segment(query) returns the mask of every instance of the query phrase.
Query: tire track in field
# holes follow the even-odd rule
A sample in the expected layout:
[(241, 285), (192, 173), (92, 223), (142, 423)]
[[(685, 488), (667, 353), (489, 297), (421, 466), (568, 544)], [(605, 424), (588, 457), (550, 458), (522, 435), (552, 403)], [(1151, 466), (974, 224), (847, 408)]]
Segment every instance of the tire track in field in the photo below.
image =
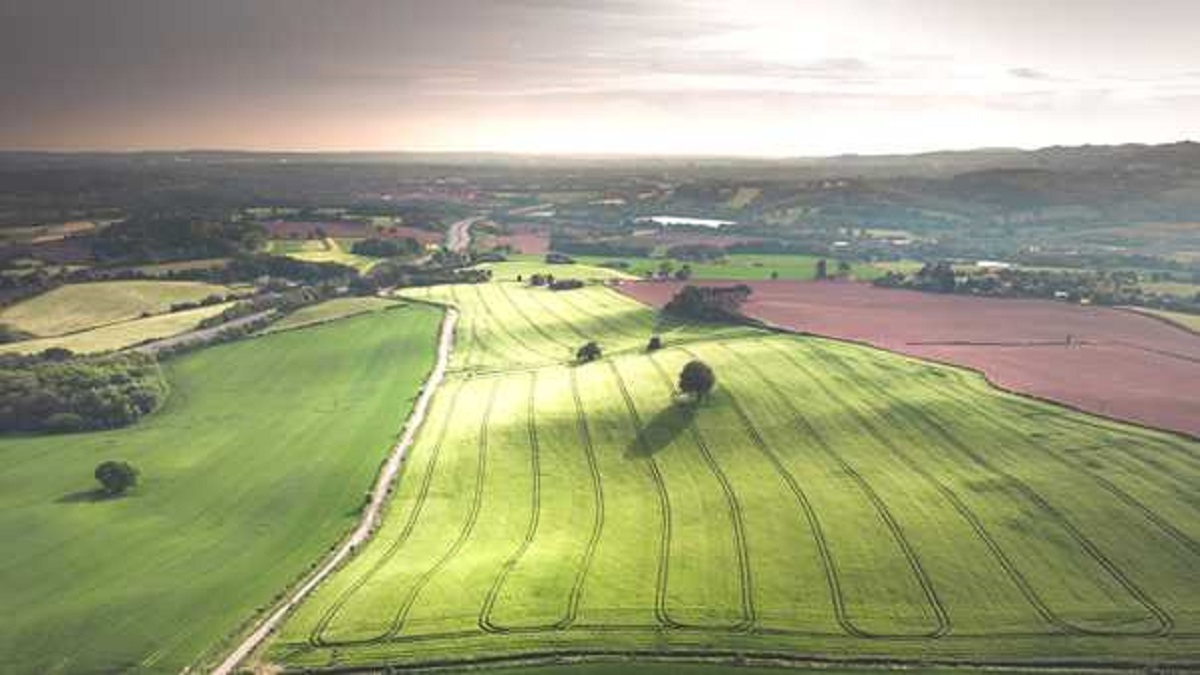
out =
[[(477, 284), (471, 284), (478, 300), (478, 305), (482, 308), (490, 323), (494, 325), (497, 333), (501, 333), (516, 345), (528, 353), (533, 355), (539, 362), (561, 363), (562, 358), (548, 354), (538, 349), (531, 347), (529, 341), (519, 339), (500, 318), (496, 317), (490, 305), (484, 297)], [(518, 311), (522, 319), (528, 322), (528, 317)], [(505, 299), (515, 308), (511, 300), (505, 294)], [(502, 284), (495, 284), (499, 286), (502, 290)]]
[(503, 283), (497, 283), (496, 285), (502, 295), (508, 303), (527, 324), (532, 327), (535, 331), (549, 342), (562, 346), (573, 354), (575, 348), (550, 335), (542, 326), (539, 322), (533, 321), (517, 303), (512, 297)]
[[(741, 610), (744, 619), (731, 627), (737, 631), (749, 631), (758, 623), (753, 599), (752, 572), (749, 562), (749, 548), (745, 534), (744, 515), (737, 495), (730, 484), (726, 475), (716, 462), (706, 441), (693, 420), (688, 423), (689, 434), (700, 451), (706, 467), (718, 482), (730, 513), (739, 577)], [(656, 359), (651, 355), (646, 357), (669, 389), (674, 392), (673, 380)]]
[(310, 633), (309, 642), (316, 647), (332, 644), (323, 637), (325, 633), (352, 596), (368, 582), (370, 578), (386, 566), (397, 552), (407, 541), (415, 528), (425, 504), (426, 500), (439, 460), (442, 448), (459, 395), (466, 384), (465, 380), (458, 383), (452, 394), (428, 462), (413, 506), (401, 531), (378, 560), (345, 589), (341, 592), (337, 598), (324, 612)]
[(623, 377), (613, 361), (609, 358), (606, 362), (615, 378), (629, 417), (634, 426), (635, 441), (647, 459), (647, 465), (655, 486), (660, 505), (660, 523), (661, 533), (656, 584), (655, 616), (660, 626), (668, 628), (680, 627), (670, 618), (666, 608), (666, 594), (669, 577), (670, 550), (672, 519), (670, 502), (663, 478), (655, 460), (641, 433), (643, 425)]
[[(542, 299), (538, 297), (538, 292), (534, 291), (521, 291), (531, 297), (534, 303), (543, 311), (565, 326), (578, 337), (584, 341), (595, 339), (581, 330), (571, 321), (565, 318)], [(554, 293), (559, 295), (571, 293), (571, 290), (561, 291), (543, 290), (548, 293)], [(591, 316), (585, 313), (585, 316)]]
[(1159, 606), (1114, 563), (1060, 510), (1051, 504), (1039, 493), (1018, 477), (990, 463), (951, 432), (939, 421), (933, 419), (904, 401), (888, 393), (869, 378), (864, 378), (854, 372), (841, 358), (824, 348), (810, 350), (816, 358), (827, 364), (833, 361), (838, 369), (853, 381), (876, 392), (880, 396), (920, 421), (947, 444), (960, 452), (981, 468), (999, 477), (1019, 492), (1046, 514), (1058, 522), (1072, 539), (1098, 564), (1139, 604), (1147, 611), (1159, 627), (1145, 631), (1094, 631), (1099, 635), (1137, 635), (1164, 636), (1170, 633), (1174, 625), (1173, 618)]
[(491, 619), (495, 603), (503, 586), (511, 572), (529, 549), (536, 535), (539, 526), (541, 506), (540, 499), (540, 453), (536, 425), (535, 399), (537, 371), (533, 371), (530, 375), (530, 381), (527, 405), (527, 433), (530, 445), (532, 479), (531, 496), (531, 513), (529, 523), (517, 550), (506, 560), (493, 583), (489, 589), (477, 621), (478, 625), (483, 632), (496, 633), (506, 632), (504, 628), (496, 625)]
[(574, 302), (567, 291), (563, 301), (580, 313), (595, 321), (612, 333), (635, 341), (648, 340), (648, 336), (654, 335), (652, 327), (645, 331), (631, 331), (623, 327), (616, 327), (617, 321), (610, 313), (594, 313), (585, 308), (581, 307)]
[[(1067, 455), (1048, 447), (1041, 447), (1044, 455), (1070, 470), (1083, 473), (1091, 478), (1104, 490), (1151, 521), (1166, 535), (1189, 550), (1195, 555), (1200, 556), (1200, 543), (1173, 524), (1159, 513), (1100, 473), (1090, 468), (1084, 463), (1069, 459)], [(956, 396), (953, 404), (987, 420), (996, 428), (1004, 430), (1007, 434), (1020, 439), (1027, 445), (1031, 445), (1023, 431), (1001, 418), (993, 411), (976, 400)]]
[[(835, 570), (829, 582), (837, 586), (839, 596), (835, 601), (835, 609), (841, 604), (839, 624), (851, 634), (859, 637), (880, 638), (913, 637), (940, 638), (948, 634), (952, 627), (950, 619), (939, 599), (932, 583), (898, 523), (894, 519), (886, 505), (866, 480), (847, 462), (829, 446), (828, 442), (811, 424), (787, 394), (756, 365), (724, 343), (717, 343), (745, 363), (772, 392), (778, 399), (784, 402), (804, 431), (824, 453), (833, 458), (840, 468), (854, 480), (889, 530), (910, 567), (934, 615), (936, 627), (927, 633), (911, 636), (870, 632), (855, 626), (848, 616), (841, 593), (832, 556), (829, 556), (829, 569)], [(750, 420), (744, 419), (761, 443), (761, 436)]]
[[(731, 391), (726, 388), (725, 392), (744, 429), (756, 447), (766, 458), (777, 474), (785, 483), (800, 507), (815, 542), (822, 565), (837, 623), (845, 633), (857, 637), (871, 637), (868, 633), (856, 627), (848, 618), (838, 573), (817, 515), (807, 495), (795, 477), (783, 464), (778, 456), (765, 441), (758, 430), (753, 424), (741, 404)], [(775, 633), (777, 629), (756, 628), (756, 632)], [(691, 351), (683, 348), (684, 352), (695, 358), (697, 356)]]
[(492, 384), (479, 428), (479, 438), (477, 446), (477, 473), (471, 502), (466, 519), (461, 528), (458, 536), (447, 550), (435, 561), (434, 565), (423, 572), (413, 583), (397, 611), (388, 630), (376, 640), (389, 640), (395, 638), (403, 628), (409, 612), (424, 589), (442, 568), (456, 556), (473, 532), (481, 507), (487, 470), (488, 444), (488, 426), (500, 381), (498, 377)]
[[(1045, 602), (976, 514), (953, 489), (938, 479), (905, 452), (864, 415), (856, 409), (850, 407), (843, 399), (790, 356), (786, 351), (779, 349), (769, 340), (761, 341), (802, 372), (828, 397), (850, 412), (861, 427), (906, 466), (924, 480), (946, 499), (979, 538), (994, 559), (1038, 616), (1051, 625), (1068, 634), (1086, 634), (1085, 630), (1059, 617)], [(782, 391), (770, 383), (777, 396), (785, 397)], [(746, 360), (749, 367), (758, 368)], [(888, 414), (884, 413), (885, 417), (892, 419)]]
[[(477, 326), (478, 322), (478, 318), (473, 311), (469, 317), (468, 333), (470, 337), (469, 347), (463, 350), (463, 356), (461, 370), (470, 370), (472, 360), (478, 355), (484, 355), (484, 350), (478, 336)], [(463, 311), (463, 305), (458, 296), (456, 285), (450, 285), (449, 290), (451, 301), (460, 311)]]
[(595, 508), (592, 531), (588, 541), (581, 567), (572, 587), (569, 598), (567, 616), (560, 628), (569, 628), (576, 620), (582, 593), (604, 525), (605, 511), (602, 484), (602, 477), (597, 464), (596, 455), (585, 410), (582, 404), (577, 381), (576, 370), (572, 368), (570, 376), (572, 394), (575, 404), (580, 434), (589, 469), (592, 485)]

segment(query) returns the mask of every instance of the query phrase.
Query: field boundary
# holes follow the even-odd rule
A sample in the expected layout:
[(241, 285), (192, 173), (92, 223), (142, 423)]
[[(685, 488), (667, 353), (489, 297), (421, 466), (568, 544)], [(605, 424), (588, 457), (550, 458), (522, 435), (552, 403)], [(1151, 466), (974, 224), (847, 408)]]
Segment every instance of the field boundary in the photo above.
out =
[(445, 376), (454, 339), (454, 329), (458, 316), (457, 309), (446, 308), (437, 343), (437, 359), (403, 428), (401, 438), (394, 446), (382, 466), (371, 492), (371, 497), (357, 526), (333, 551), (321, 566), (281, 600), (271, 612), (257, 622), (257, 626), (210, 672), (214, 675), (229, 675), (275, 631), (285, 617), (321, 583), (374, 534), (383, 508), (390, 495), (408, 449), (414, 442), (417, 432), (422, 426), (434, 395)]

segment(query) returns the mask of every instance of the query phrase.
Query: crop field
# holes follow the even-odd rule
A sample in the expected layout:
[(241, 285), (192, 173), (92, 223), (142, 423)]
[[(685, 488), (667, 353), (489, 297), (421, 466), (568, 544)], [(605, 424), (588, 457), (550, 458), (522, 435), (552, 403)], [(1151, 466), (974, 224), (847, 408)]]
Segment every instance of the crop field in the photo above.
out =
[(515, 281), (520, 277), (526, 280), (533, 274), (544, 274), (548, 273), (560, 278), (574, 278), (585, 280), (632, 279), (631, 273), (582, 263), (578, 264), (551, 264), (544, 262), (544, 257), (537, 255), (515, 255), (509, 257), (509, 261), (496, 263), (482, 263), (476, 267), (491, 270), (494, 281)]
[[(754, 292), (744, 309), (748, 315), (791, 329), (861, 342), (915, 356), (980, 369), (997, 385), (1096, 413), (1200, 437), (1200, 396), (1196, 395), (1200, 374), (1200, 336), (1133, 312), (1043, 300), (987, 298), (876, 288), (863, 283), (751, 282)], [(621, 290), (655, 306), (665, 303), (680, 285), (676, 282), (624, 284)]]
[(0, 345), (0, 354), (7, 353), (35, 354), (50, 348), (63, 348), (82, 354), (119, 350), (144, 342), (173, 336), (194, 329), (204, 319), (220, 313), (230, 307), (232, 303), (220, 303), (214, 305), (103, 325), (98, 327), (61, 336), (26, 340)]
[(64, 285), (0, 311), (0, 322), (37, 336), (55, 336), (140, 317), (144, 314), (156, 314), (167, 311), (172, 304), (198, 301), (214, 294), (225, 295), (231, 292), (229, 287), (198, 282), (176, 281), (109, 281)]
[[(671, 260), (675, 270), (687, 263), (692, 269), (692, 278), (699, 280), (730, 280), (745, 281), (770, 279), (773, 273), (782, 280), (810, 280), (814, 277), (818, 258), (813, 256), (781, 254), (728, 254), (722, 262), (702, 263)], [(631, 265), (625, 272), (641, 277), (657, 271), (662, 260), (655, 258), (632, 258), (593, 256), (580, 256), (577, 261), (584, 264), (599, 265), (612, 260), (624, 260)], [(882, 275), (884, 271), (868, 264), (854, 264), (851, 270), (852, 277), (861, 280), (870, 280)], [(832, 276), (836, 271), (836, 260), (828, 259), (828, 273)]]
[(1200, 333), (1200, 315), (1190, 314), (1179, 312), (1160, 310), (1145, 308), (1138, 308), (1135, 310), (1145, 314), (1163, 319), (1192, 331)]
[[(0, 438), (0, 537), (4, 542), (0, 576), (0, 672), (11, 673), (176, 673), (212, 654), (218, 644), (300, 575), (350, 528), (382, 458), (391, 446), (433, 361), (435, 337), (442, 311), (415, 306), (205, 349), (166, 363), (171, 393), (164, 407), (134, 426), (119, 430), (83, 434)], [(97, 498), (92, 471), (101, 460), (127, 459), (141, 470), (141, 483), (120, 499)]]
[(387, 299), (375, 297), (343, 297), (327, 300), (316, 304), (303, 307), (268, 325), (263, 332), (267, 333), (293, 329), (377, 311), (398, 308), (401, 304)]
[[(454, 356), (377, 536), (292, 614), (263, 658), (290, 669), (466, 662), (510, 656), (717, 655), (733, 660), (747, 655), (902, 662), (1199, 662), (1200, 653), (1200, 443), (1119, 424), (996, 391), (976, 374), (851, 344), (738, 327), (666, 323), (649, 309), (604, 287), (558, 292), (504, 283), (411, 290), (410, 297), (456, 304), (461, 311)], [(676, 374), (693, 357), (713, 366), (718, 388), (699, 405), (675, 395)], [(604, 346), (604, 358), (585, 365), (567, 364), (572, 348), (589, 338)], [(649, 354), (640, 347), (653, 332), (663, 335), (665, 348)]]

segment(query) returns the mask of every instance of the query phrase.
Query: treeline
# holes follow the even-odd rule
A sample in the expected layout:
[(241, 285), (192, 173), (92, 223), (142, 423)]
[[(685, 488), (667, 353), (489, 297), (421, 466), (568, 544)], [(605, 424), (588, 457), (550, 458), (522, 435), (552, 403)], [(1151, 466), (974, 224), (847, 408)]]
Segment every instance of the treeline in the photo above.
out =
[(416, 255), (422, 251), (422, 245), (414, 238), (408, 237), (404, 238), (387, 239), (373, 238), (356, 241), (351, 247), (352, 254), (375, 257), (388, 258)]
[(624, 257), (648, 257), (653, 251), (653, 247), (645, 244), (617, 239), (587, 239), (567, 236), (559, 233), (553, 233), (550, 240), (550, 249), (559, 252), (580, 255)]
[(966, 294), (983, 296), (1041, 298), (1108, 305), (1131, 305), (1152, 307), (1200, 314), (1200, 293), (1188, 298), (1152, 293), (1141, 287), (1139, 274), (1129, 271), (1096, 271), (1004, 269), (984, 271), (958, 271), (948, 260), (925, 264), (917, 272), (910, 274), (891, 272), (873, 282), (876, 286), (909, 289), (930, 292)]
[(230, 220), (221, 216), (201, 213), (159, 211), (139, 213), (99, 231), (93, 241), (92, 250), (100, 261), (121, 261), (135, 263), (169, 261), (230, 256), (259, 250), (267, 241), (267, 232), (263, 226), (254, 222)]
[(687, 285), (675, 294), (663, 308), (666, 313), (685, 318), (703, 321), (719, 321), (742, 320), (741, 305), (751, 296), (752, 290), (747, 284), (740, 284), (735, 286), (723, 287)]
[(38, 356), (0, 355), (0, 431), (41, 431), (60, 432), (114, 428), (128, 425), (154, 410), (165, 399), (168, 389), (158, 364), (152, 356), (141, 354), (126, 354), (97, 357), (73, 357), (68, 350), (51, 349)]

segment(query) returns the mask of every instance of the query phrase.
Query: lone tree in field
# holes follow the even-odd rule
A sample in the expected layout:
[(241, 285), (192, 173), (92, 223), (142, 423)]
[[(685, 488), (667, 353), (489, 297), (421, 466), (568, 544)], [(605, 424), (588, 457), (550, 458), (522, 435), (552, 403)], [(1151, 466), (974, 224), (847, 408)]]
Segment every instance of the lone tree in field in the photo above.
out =
[(707, 364), (699, 360), (692, 360), (685, 365), (680, 374), (679, 383), (680, 391), (691, 396), (696, 400), (703, 400), (711, 391), (716, 381), (714, 372)]
[(599, 344), (594, 341), (589, 341), (578, 349), (576, 355), (577, 362), (586, 363), (594, 361), (600, 358), (602, 354), (602, 350)]
[(828, 278), (827, 260), (823, 259), (819, 259), (816, 264), (814, 276), (814, 280), (824, 280)]
[(95, 468), (94, 476), (101, 485), (104, 493), (110, 496), (116, 496), (121, 494), (136, 485), (139, 473), (137, 469), (127, 462), (110, 460), (101, 463)]
[(650, 338), (647, 345), (647, 351), (656, 351), (662, 348), (662, 341), (660, 336), (655, 335)]

